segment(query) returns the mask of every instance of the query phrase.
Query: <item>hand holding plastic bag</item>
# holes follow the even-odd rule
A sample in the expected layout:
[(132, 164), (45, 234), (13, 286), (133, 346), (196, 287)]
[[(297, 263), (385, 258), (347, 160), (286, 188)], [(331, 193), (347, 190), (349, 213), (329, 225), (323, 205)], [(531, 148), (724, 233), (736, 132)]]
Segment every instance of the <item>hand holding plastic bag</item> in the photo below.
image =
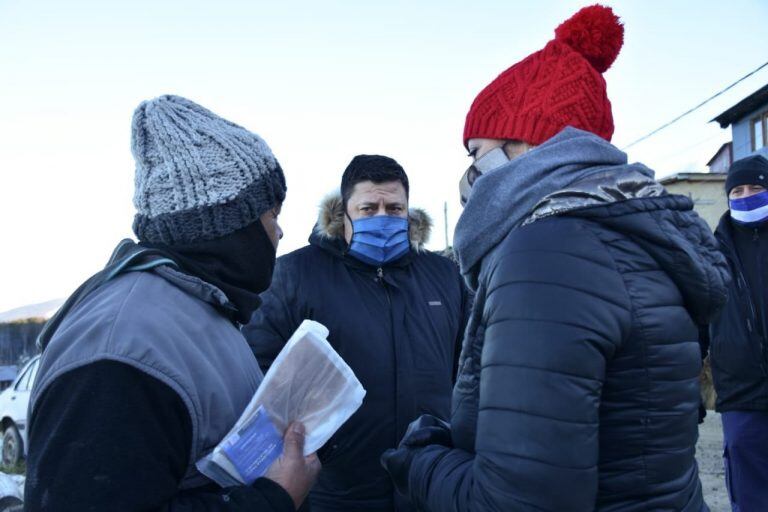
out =
[(315, 453), (361, 405), (366, 392), (351, 369), (327, 342), (328, 330), (317, 322), (305, 320), (293, 335), (275, 360), (248, 406), (234, 427), (210, 455), (200, 460), (197, 465), (201, 472), (221, 485), (249, 484), (265, 473), (268, 467), (282, 452), (282, 434), (292, 422), (303, 423), (306, 432), (304, 448), (304, 456)]
[(322, 447), (350, 416), (361, 406), (365, 391), (351, 369), (327, 342), (328, 331), (322, 324), (306, 319), (293, 335), (270, 368), (252, 400), (252, 405), (256, 407), (263, 405), (278, 430), (283, 432), (292, 421), (300, 421), (306, 429), (304, 454), (309, 455)]

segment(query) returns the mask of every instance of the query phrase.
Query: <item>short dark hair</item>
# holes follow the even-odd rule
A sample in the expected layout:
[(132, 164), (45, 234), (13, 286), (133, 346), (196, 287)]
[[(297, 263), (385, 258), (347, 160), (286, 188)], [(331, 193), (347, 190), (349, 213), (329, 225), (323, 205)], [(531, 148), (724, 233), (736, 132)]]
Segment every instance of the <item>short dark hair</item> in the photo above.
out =
[(356, 184), (365, 181), (370, 181), (377, 184), (394, 181), (400, 181), (405, 189), (407, 199), (409, 195), (409, 183), (408, 178), (403, 168), (393, 159), (389, 157), (378, 155), (357, 155), (352, 160), (345, 170), (342, 177), (341, 184), (341, 191), (342, 199), (345, 210), (349, 199)]

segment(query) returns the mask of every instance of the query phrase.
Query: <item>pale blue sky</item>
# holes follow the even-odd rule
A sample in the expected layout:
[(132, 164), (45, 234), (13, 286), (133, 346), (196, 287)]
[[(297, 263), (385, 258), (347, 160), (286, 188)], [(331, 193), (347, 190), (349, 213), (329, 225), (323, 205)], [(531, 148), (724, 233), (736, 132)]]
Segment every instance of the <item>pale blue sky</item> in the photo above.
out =
[[(436, 219), (432, 248), (443, 247), (442, 204), (448, 200), (450, 232), (459, 214), (457, 182), (468, 163), (460, 141), (464, 117), (473, 98), (494, 76), (551, 40), (555, 27), (587, 2), (571, 0), (526, 2), (508, 1), (263, 2), (259, 1), (66, 1), (0, 0), (0, 283), (0, 310), (63, 296), (102, 265), (119, 238), (131, 235), (133, 166), (129, 145), (131, 112), (141, 100), (166, 93), (182, 94), (265, 137), (284, 167), (289, 189), (282, 222), (286, 235), (279, 252), (295, 249), (306, 243), (321, 197), (338, 185), (342, 170), (355, 153), (383, 153), (403, 163), (412, 181), (412, 205), (426, 208)], [(612, 69), (605, 73), (616, 125), (615, 143), (620, 147), (664, 123), (767, 60), (768, 1), (763, 0), (709, 1), (607, 1), (626, 24), (625, 45)], [(704, 170), (704, 164), (730, 133), (707, 121), (768, 81), (768, 68), (679, 123), (629, 151), (630, 159), (642, 161), (662, 175), (688, 170)]]

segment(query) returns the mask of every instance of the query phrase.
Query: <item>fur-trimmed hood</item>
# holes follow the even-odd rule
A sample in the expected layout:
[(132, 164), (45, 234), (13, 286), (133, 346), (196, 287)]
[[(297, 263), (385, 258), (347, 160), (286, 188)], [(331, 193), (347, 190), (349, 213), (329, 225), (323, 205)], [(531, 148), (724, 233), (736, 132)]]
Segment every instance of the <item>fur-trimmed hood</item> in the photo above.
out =
[[(335, 192), (327, 197), (321, 202), (317, 223), (314, 230), (316, 234), (329, 239), (344, 239), (344, 212), (341, 195)], [(424, 210), (416, 208), (409, 208), (409, 236), (412, 249), (416, 251), (425, 250), (424, 246), (429, 240), (431, 234), (433, 223), (431, 218)]]

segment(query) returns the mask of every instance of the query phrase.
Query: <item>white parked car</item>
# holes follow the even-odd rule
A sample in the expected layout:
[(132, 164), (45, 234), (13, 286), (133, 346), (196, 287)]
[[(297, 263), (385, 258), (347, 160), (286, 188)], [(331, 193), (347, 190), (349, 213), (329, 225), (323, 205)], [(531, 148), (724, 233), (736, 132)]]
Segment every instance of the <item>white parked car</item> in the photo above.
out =
[(2, 445), (2, 463), (7, 466), (15, 466), (26, 456), (27, 434), (27, 416), (30, 394), (39, 366), (40, 356), (36, 356), (27, 363), (9, 388), (0, 393), (0, 423), (3, 432)]

